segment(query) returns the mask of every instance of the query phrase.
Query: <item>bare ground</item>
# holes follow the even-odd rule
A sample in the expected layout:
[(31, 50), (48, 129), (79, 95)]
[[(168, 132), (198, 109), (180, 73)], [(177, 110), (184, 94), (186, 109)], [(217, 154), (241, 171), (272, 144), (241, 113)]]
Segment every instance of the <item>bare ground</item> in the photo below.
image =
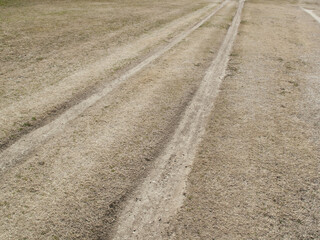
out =
[[(205, 1), (55, 1), (12, 1), (0, 0), (1, 33), (0, 108), (1, 143), (0, 166), (6, 166), (0, 174), (0, 239), (264, 239), (319, 239), (320, 192), (319, 188), (320, 126), (319, 78), (320, 74), (320, 24), (300, 6), (318, 13), (320, 4), (313, 0), (298, 1), (246, 0), (240, 25), (224, 78), (218, 78), (224, 75), (229, 52), (224, 46), (238, 6), (238, 1), (231, 0), (224, 3)], [(170, 44), (170, 48), (108, 92), (101, 95), (90, 105), (66, 120), (57, 130), (51, 129), (52, 123), (73, 107), (82, 103), (120, 78)], [(178, 37), (218, 8), (216, 14), (177, 41)], [(38, 136), (39, 126), (48, 129)], [(145, 197), (148, 203), (145, 207), (139, 203)], [(168, 159), (170, 172), (163, 166)], [(169, 150), (171, 158), (163, 158)]]
[(119, 225), (114, 239), (160, 239), (163, 232), (163, 228), (182, 205), (185, 198), (185, 186), (186, 178), (192, 165), (196, 149), (203, 134), (205, 125), (219, 90), (220, 83), (225, 73), (225, 69), (228, 62), (228, 57), (231, 52), (234, 39), (235, 39), (241, 19), (241, 14), (244, 2), (241, 1), (231, 23), (227, 33), (212, 63), (208, 69), (199, 87), (184, 114), (172, 138), (157, 160), (155, 167), (141, 185), (135, 196), (126, 205), (124, 210), (119, 219)]

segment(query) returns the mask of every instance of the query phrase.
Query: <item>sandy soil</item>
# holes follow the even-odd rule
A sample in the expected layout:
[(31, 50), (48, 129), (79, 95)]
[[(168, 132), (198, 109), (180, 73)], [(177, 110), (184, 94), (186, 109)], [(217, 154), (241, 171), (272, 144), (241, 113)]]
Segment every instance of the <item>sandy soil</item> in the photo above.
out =
[(312, 0), (247, 0), (242, 7), (242, 0), (217, 1), (166, 0), (156, 1), (40, 1), (0, 0), (0, 127), (0, 239), (240, 239), (319, 239), (320, 197), (319, 179), (320, 141), (320, 82), (320, 24), (300, 7), (319, 13), (319, 4)]

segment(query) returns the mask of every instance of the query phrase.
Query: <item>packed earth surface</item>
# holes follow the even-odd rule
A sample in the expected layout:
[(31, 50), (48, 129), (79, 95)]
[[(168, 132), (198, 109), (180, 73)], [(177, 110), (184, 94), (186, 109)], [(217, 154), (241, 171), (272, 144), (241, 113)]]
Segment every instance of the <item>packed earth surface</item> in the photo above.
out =
[(320, 0), (54, 0), (0, 0), (0, 240), (143, 239), (237, 239), (320, 239)]

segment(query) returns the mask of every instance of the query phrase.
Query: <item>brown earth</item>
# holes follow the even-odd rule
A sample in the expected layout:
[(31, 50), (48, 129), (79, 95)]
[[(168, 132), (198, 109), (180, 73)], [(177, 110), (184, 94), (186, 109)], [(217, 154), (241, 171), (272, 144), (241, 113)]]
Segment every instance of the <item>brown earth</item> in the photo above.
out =
[[(174, 1), (32, 1), (28, 2), (0, 0), (0, 139), (2, 147), (0, 154), (0, 239), (258, 239), (320, 239), (320, 191), (319, 187), (320, 133), (320, 82), (320, 25), (299, 6), (319, 12), (318, 1), (288, 1), (246, 0), (241, 14), (237, 0), (230, 0), (225, 2), (180, 0)], [(138, 215), (132, 214), (126, 209), (138, 209), (148, 189), (148, 208)], [(77, 107), (96, 95), (88, 106), (77, 112)], [(157, 191), (158, 185), (176, 188), (165, 192)], [(199, 26), (195, 25), (214, 11), (218, 11)], [(133, 217), (135, 224), (127, 227), (125, 220)], [(239, 31), (234, 42), (227, 37)], [(112, 85), (127, 74), (128, 78), (116, 85)], [(222, 62), (226, 61), (233, 44), (227, 68)], [(99, 95), (109, 87), (112, 91)], [(171, 156), (166, 160), (164, 156), (169, 151)], [(240, 28), (235, 25), (239, 16)], [(124, 227), (127, 234), (119, 234)]]

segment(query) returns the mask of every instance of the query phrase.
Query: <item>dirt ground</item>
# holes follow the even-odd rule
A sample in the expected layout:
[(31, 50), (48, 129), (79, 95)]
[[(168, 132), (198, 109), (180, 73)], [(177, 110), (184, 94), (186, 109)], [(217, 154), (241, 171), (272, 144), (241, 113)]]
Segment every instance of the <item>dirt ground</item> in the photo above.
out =
[(303, 9), (308, 9), (319, 16), (320, 3), (316, 1), (275, 0), (177, 1), (160, 0), (64, 1), (0, 1), (0, 239), (261, 239), (320, 239), (320, 80), (320, 23)]

